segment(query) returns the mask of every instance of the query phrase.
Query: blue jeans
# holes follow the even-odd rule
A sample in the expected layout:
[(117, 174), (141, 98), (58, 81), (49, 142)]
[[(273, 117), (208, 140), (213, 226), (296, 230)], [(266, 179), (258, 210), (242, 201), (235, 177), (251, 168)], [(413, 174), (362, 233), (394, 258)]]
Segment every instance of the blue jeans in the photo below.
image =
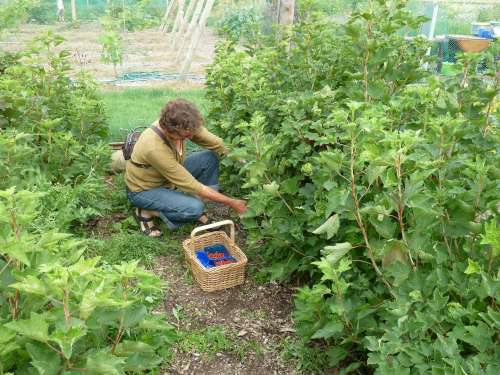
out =
[[(151, 210), (158, 211), (162, 220), (164, 221), (169, 229), (175, 229), (185, 223), (197, 220), (202, 214), (204, 210), (204, 204), (199, 198), (174, 189), (164, 188), (156, 188), (139, 192), (132, 192), (127, 189), (128, 198), (135, 207)], [(199, 182), (218, 191), (219, 161), (217, 154), (209, 150), (191, 153), (184, 161), (184, 166)]]

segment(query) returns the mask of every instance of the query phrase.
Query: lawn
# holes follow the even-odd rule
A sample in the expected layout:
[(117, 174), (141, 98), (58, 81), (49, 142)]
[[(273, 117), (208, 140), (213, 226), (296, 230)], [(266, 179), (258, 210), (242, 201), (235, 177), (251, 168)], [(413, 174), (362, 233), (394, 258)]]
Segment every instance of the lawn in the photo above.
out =
[(198, 107), (203, 115), (206, 115), (208, 104), (205, 98), (205, 89), (178, 90), (165, 88), (158, 89), (131, 88), (123, 91), (103, 91), (102, 93), (106, 109), (112, 140), (120, 140), (124, 138), (126, 132), (120, 129), (129, 129), (141, 126), (147, 126), (157, 119), (164, 104), (168, 101), (177, 98), (182, 98), (194, 102)]

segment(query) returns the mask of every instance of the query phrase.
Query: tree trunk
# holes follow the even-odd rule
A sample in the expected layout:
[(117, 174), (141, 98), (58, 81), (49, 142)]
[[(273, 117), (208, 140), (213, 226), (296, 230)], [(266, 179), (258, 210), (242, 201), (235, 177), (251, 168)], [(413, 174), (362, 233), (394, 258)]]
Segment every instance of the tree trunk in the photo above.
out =
[(295, 0), (280, 0), (279, 16), (278, 23), (282, 25), (291, 25), (293, 24), (294, 16), (295, 4)]
[(179, 63), (183, 55), (184, 50), (186, 42), (189, 41), (193, 31), (199, 19), (205, 0), (193, 0), (193, 3), (196, 3), (196, 7), (188, 25), (187, 30), (182, 36), (178, 46), (178, 51), (176, 55), (176, 60), (175, 58), (176, 63)]
[(207, 0), (206, 4), (194, 33), (186, 56), (183, 62), (180, 73), (180, 81), (186, 81), (186, 76), (189, 71), (193, 57), (194, 52), (199, 44), (203, 30), (207, 21), (209, 15), (213, 7), (215, 0)]
[(71, 7), (72, 21), (73, 23), (77, 21), (76, 3), (76, 0), (71, 0)]

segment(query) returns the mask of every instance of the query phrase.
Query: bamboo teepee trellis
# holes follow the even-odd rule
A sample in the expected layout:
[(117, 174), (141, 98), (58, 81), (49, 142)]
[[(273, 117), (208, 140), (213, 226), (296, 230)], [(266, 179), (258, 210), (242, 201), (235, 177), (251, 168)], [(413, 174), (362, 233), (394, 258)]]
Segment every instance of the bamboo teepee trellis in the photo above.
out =
[(195, 50), (199, 47), (200, 40), (206, 25), (207, 20), (214, 5), (215, 0), (170, 0), (167, 4), (164, 16), (159, 30), (168, 34), (169, 45), (167, 47), (170, 53), (175, 54), (174, 60), (176, 64), (180, 64), (180, 79), (185, 80), (191, 65)]

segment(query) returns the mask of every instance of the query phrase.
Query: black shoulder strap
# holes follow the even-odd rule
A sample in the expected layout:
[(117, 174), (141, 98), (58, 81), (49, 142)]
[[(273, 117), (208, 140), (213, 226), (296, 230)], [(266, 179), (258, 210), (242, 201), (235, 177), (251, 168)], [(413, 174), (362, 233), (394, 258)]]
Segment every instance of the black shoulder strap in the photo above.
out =
[[(165, 136), (156, 126), (153, 125), (149, 127), (164, 141), (164, 142), (167, 146), (173, 150), (174, 150), (173, 146), (172, 145), (168, 139)], [(130, 162), (137, 167), (146, 169), (150, 167), (149, 165), (144, 164), (140, 164), (135, 162), (131, 159), (129, 159)]]
[(173, 150), (175, 150), (174, 149), (171, 143), (165, 136), (162, 131), (161, 131), (154, 125), (150, 126), (150, 127), (164, 142), (167, 146)]

